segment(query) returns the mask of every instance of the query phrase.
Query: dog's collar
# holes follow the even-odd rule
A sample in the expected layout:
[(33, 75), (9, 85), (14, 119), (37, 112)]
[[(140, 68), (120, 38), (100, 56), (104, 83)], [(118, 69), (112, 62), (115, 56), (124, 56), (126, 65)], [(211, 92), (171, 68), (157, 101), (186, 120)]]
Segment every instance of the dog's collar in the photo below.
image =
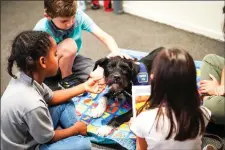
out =
[(139, 65), (140, 69), (139, 68), (139, 73), (135, 76), (137, 77), (134, 77), (133, 81), (133, 85), (149, 85), (149, 77), (148, 72), (146, 67), (143, 63), (139, 62), (135, 63), (138, 65)]

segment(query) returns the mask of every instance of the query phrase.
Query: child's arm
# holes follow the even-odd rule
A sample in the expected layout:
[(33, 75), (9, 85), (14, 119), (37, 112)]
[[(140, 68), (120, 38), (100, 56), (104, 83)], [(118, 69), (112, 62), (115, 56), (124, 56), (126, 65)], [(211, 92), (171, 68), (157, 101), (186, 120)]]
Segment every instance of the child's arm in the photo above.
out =
[(51, 100), (49, 102), (50, 105), (56, 105), (67, 101), (76, 96), (81, 94), (85, 92), (100, 93), (104, 88), (104, 86), (99, 85), (98, 81), (102, 78), (99, 78), (95, 79), (89, 78), (87, 81), (79, 85), (68, 89), (60, 90), (53, 92), (53, 96)]
[(79, 85), (74, 87), (62, 90), (58, 90), (53, 92), (53, 96), (52, 98), (49, 102), (50, 105), (56, 105), (67, 101), (72, 98), (85, 92), (85, 83), (83, 83)]
[[(142, 138), (136, 135), (136, 149), (139, 150), (147, 150), (147, 141), (146, 143), (145, 138)], [(133, 125), (131, 124), (138, 121), (135, 121), (135, 118), (132, 117), (129, 122), (129, 126), (131, 127)], [(135, 134), (134, 132), (137, 132), (136, 131), (136, 128), (138, 127), (133, 127), (134, 130), (135, 128), (135, 131), (134, 131), (131, 129), (131, 131)]]
[(128, 55), (121, 53), (120, 52), (120, 51), (117, 44), (112, 36), (111, 36), (105, 32), (100, 28), (96, 25), (95, 25), (92, 30), (91, 33), (96, 37), (103, 43), (105, 44), (103, 45), (106, 45), (111, 52), (108, 56), (108, 57), (119, 56), (123, 58), (123, 57), (127, 59), (134, 59)]
[(134, 59), (128, 55), (120, 53), (120, 51), (117, 44), (112, 36), (111, 36), (105, 32), (95, 24), (93, 20), (87, 15), (82, 11), (78, 10), (78, 13), (77, 20), (80, 22), (81, 26), (82, 29), (87, 31), (91, 33), (96, 37), (103, 43), (104, 43), (111, 52), (108, 56), (108, 57), (119, 56), (123, 58), (124, 57), (128, 59)]
[(147, 144), (144, 138), (136, 137), (136, 149), (139, 150), (147, 150)]
[(220, 85), (224, 85), (225, 83), (223, 82), (225, 82), (224, 78), (225, 74), (225, 65), (222, 71), (221, 80), (221, 81)]
[(116, 54), (120, 53), (120, 51), (117, 44), (113, 38), (113, 37), (108, 34), (105, 32), (100, 28), (96, 25), (96, 27), (95, 25), (91, 32), (94, 36), (98, 38), (101, 42), (105, 44), (112, 53), (118, 53)]
[(217, 88), (217, 94), (223, 96), (225, 95), (225, 88), (224, 87), (225, 83), (223, 82), (225, 82), (224, 78), (225, 74), (225, 66), (222, 71), (221, 79), (220, 86), (221, 87)]
[(68, 137), (80, 134), (82, 135), (86, 135), (87, 133), (87, 125), (84, 123), (80, 121), (77, 121), (74, 125), (69, 128), (63, 129), (61, 129), (55, 130), (55, 133), (51, 141), (51, 142), (55, 142)]
[(81, 24), (81, 28), (86, 31), (91, 33), (107, 46), (110, 51), (114, 53), (118, 53), (120, 52), (117, 45), (115, 41), (112, 37), (97, 26), (94, 22), (87, 14), (80, 10), (78, 10), (78, 14), (77, 19), (80, 23)]
[(217, 80), (213, 75), (209, 74), (209, 76), (213, 79), (211, 80), (204, 80), (200, 81), (200, 90), (199, 90), (201, 94), (205, 94), (219, 96), (223, 96), (225, 95), (224, 82), (224, 77), (225, 69), (223, 68), (221, 77), (221, 81), (219, 83)]
[(31, 135), (38, 143), (43, 144), (49, 142), (49, 141), (54, 142), (55, 142), (68, 137), (80, 134), (81, 135), (86, 135), (87, 133), (87, 126), (84, 122), (78, 121), (72, 126), (66, 129), (60, 129), (54, 130), (52, 123), (52, 119), (48, 111), (48, 108), (46, 107), (40, 106), (26, 113), (23, 117), (23, 119), (28, 127), (29, 132)]
[(142, 123), (144, 123), (143, 120), (143, 119), (147, 120), (144, 118), (142, 118), (143, 116), (140, 117), (141, 114), (139, 115), (135, 118), (132, 117), (130, 121), (129, 122), (130, 129), (136, 136), (136, 149), (139, 150), (147, 150), (147, 142), (146, 142), (144, 137), (143, 134), (143, 128), (146, 126)]

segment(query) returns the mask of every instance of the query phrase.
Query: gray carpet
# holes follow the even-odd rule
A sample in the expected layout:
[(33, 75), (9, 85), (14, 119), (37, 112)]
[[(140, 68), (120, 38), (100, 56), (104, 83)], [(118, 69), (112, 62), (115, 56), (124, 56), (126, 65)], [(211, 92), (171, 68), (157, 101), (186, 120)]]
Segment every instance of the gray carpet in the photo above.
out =
[[(117, 42), (119, 47), (123, 48), (132, 49), (143, 51), (148, 51), (160, 46), (177, 46), (185, 48), (193, 57), (195, 59), (201, 60), (206, 54), (210, 53), (214, 53), (219, 55), (224, 56), (224, 44), (221, 42), (198, 35), (180, 30), (167, 25), (161, 24), (148, 20), (127, 14), (117, 15), (113, 13), (105, 12), (101, 9), (96, 11), (89, 9), (86, 12), (101, 28), (114, 37)], [(6, 71), (7, 58), (10, 50), (10, 46), (11, 42), (17, 33), (23, 30), (32, 29), (39, 19), (43, 17), (43, 1), (1, 1), (1, 70), (1, 94), (5, 89), (8, 83), (10, 78)], [(108, 50), (102, 43), (89, 33), (83, 32), (83, 47), (81, 51), (81, 54), (88, 56), (95, 60), (99, 58), (103, 57), (108, 54)]]
[[(162, 46), (178, 46), (184, 48), (189, 51), (193, 58), (197, 60), (201, 60), (206, 54), (213, 53), (224, 56), (224, 43), (198, 35), (181, 30), (162, 24), (127, 14), (117, 15), (113, 13), (104, 12), (102, 9), (95, 11), (88, 9), (86, 12), (101, 28), (114, 37), (117, 42), (119, 47), (124, 48), (138, 50), (147, 52), (157, 47)], [(7, 63), (7, 58), (9, 54), (10, 50), (10, 46), (11, 42), (16, 35), (23, 30), (32, 29), (39, 19), (43, 17), (43, 1), (1, 1), (1, 94), (3, 93), (10, 79), (10, 77), (6, 71)], [(95, 37), (88, 33), (84, 32), (83, 35), (83, 47), (80, 53), (95, 60), (96, 60), (107, 55), (109, 53), (106, 47), (98, 41)], [(96, 148), (108, 149), (107, 148), (95, 145)]]

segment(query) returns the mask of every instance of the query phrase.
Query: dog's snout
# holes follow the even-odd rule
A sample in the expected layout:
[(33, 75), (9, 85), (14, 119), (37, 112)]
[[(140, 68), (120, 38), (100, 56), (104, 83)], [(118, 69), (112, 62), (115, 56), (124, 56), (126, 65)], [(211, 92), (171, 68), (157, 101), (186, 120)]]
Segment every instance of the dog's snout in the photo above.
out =
[(114, 75), (113, 77), (115, 81), (120, 81), (121, 78), (120, 75)]

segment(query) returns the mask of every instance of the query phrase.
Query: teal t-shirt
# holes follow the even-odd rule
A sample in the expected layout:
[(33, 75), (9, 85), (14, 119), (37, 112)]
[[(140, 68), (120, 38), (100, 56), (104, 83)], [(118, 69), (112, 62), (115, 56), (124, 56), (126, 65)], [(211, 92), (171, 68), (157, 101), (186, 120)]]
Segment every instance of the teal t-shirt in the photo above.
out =
[(36, 30), (48, 32), (52, 37), (56, 40), (57, 44), (67, 38), (73, 38), (76, 43), (78, 48), (78, 52), (79, 52), (82, 46), (82, 30), (89, 31), (87, 32), (92, 32), (94, 28), (96, 25), (91, 18), (82, 11), (83, 10), (77, 9), (75, 18), (74, 25), (68, 30), (61, 30), (56, 27), (51, 20), (49, 20), (46, 18), (41, 19), (36, 25), (33, 30)]

